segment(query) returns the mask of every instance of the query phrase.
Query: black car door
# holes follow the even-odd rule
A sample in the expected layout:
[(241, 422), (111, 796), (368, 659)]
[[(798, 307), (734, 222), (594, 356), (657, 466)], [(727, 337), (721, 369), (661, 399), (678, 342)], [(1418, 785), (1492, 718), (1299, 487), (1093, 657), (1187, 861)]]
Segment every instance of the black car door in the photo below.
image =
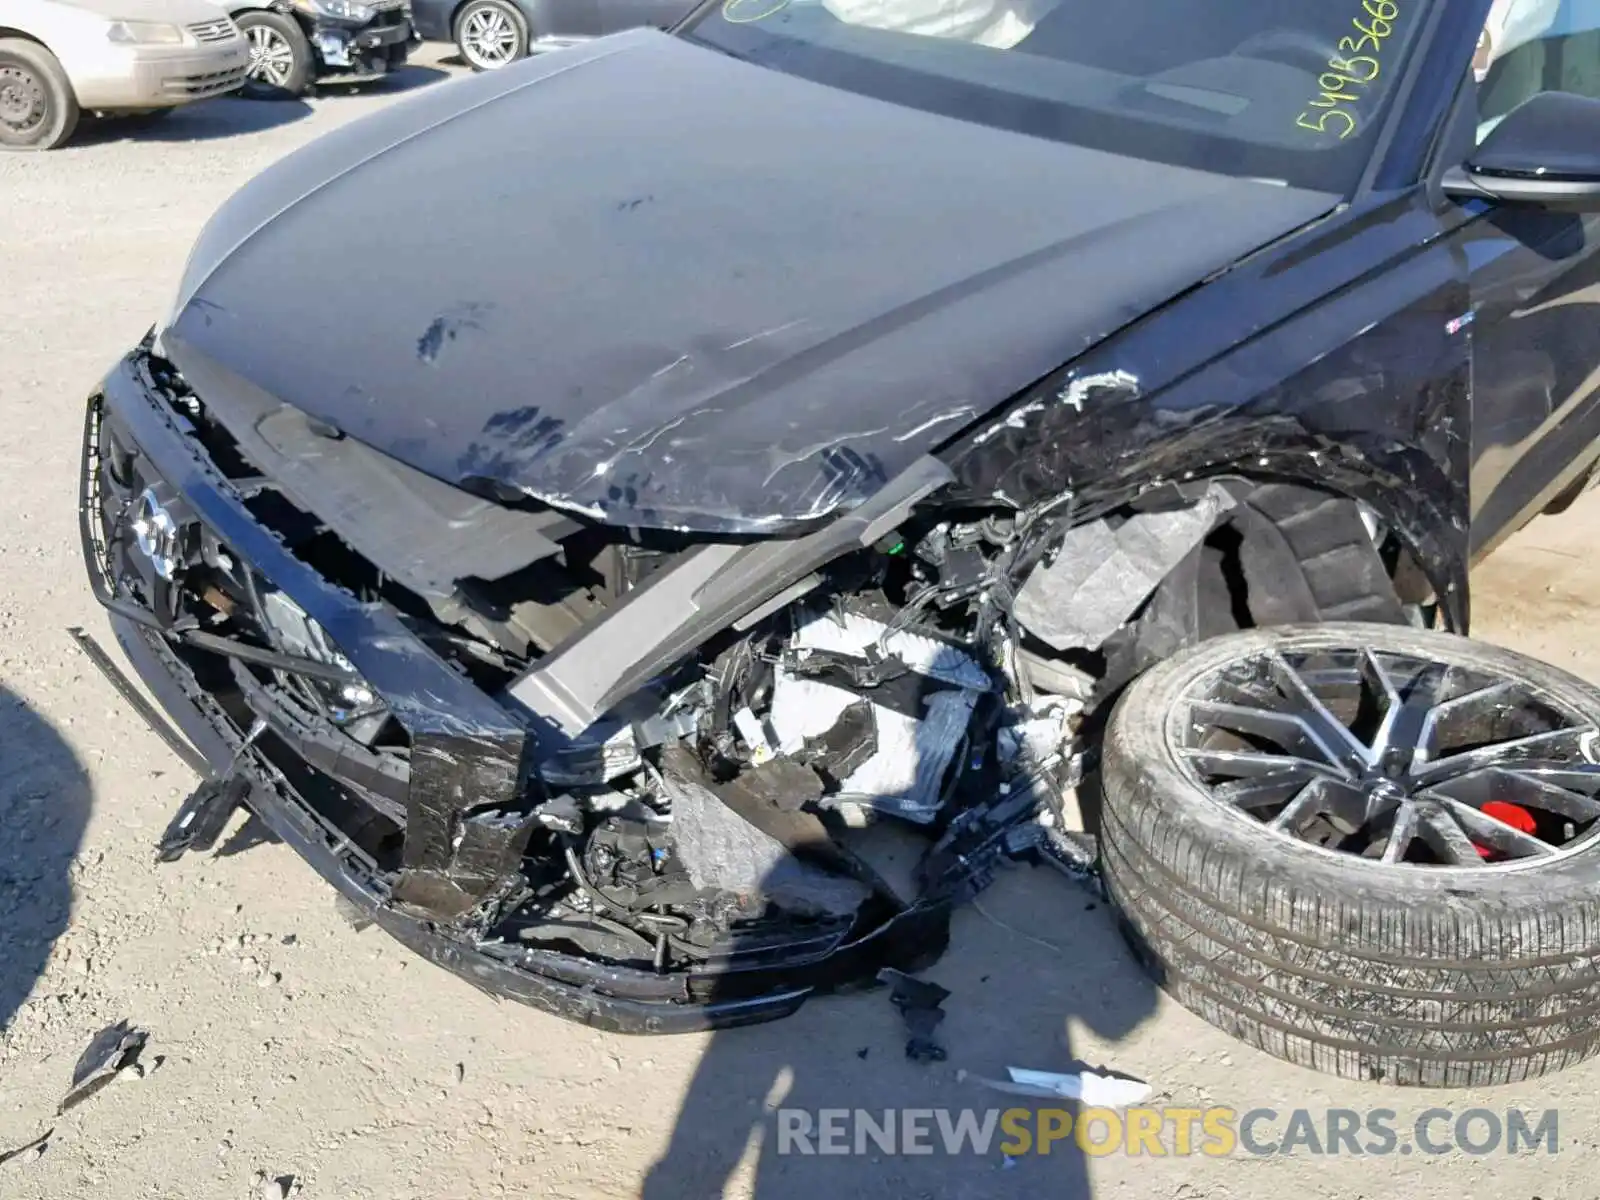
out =
[[(1451, 235), (1469, 273), (1471, 303), (1458, 320), (1471, 323), (1472, 361), (1471, 502), (1473, 551), (1480, 556), (1559, 495), (1592, 459), (1600, 432), (1600, 214), (1564, 213), (1517, 205), (1496, 205), (1477, 200), (1463, 202), (1465, 219)], [(1494, 58), (1478, 89), (1480, 142), (1509, 111), (1539, 91), (1560, 90), (1600, 98), (1600, 5), (1591, 0), (1509, 0), (1510, 21), (1491, 18), (1490, 28), (1517, 29), (1519, 44), (1488, 48)]]
[(606, 33), (639, 26), (652, 26), (664, 28), (676, 23), (694, 6), (691, 0), (599, 0)]
[(571, 40), (577, 41), (602, 35), (608, 31), (602, 6), (604, 0), (516, 0), (527, 15), (530, 29), (536, 39), (543, 38), (555, 43)]

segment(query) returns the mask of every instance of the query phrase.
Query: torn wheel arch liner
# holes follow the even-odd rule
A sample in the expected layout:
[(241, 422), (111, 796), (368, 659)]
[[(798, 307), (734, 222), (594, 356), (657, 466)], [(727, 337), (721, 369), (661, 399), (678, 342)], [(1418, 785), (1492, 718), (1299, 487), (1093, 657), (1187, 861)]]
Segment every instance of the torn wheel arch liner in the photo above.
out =
[(1161, 485), (1233, 476), (1314, 487), (1367, 504), (1399, 536), (1435, 590), (1446, 623), (1455, 633), (1468, 631), (1470, 334), (1450, 321), (1468, 306), (1466, 277), (1437, 237), (1437, 219), (1420, 195), (1409, 193), (1346, 208), (1309, 229), (1265, 248), (1218, 277), (1142, 317), (998, 408), (938, 451), (957, 476), (951, 492), (972, 503), (998, 499), (1022, 509), (1066, 493), (1086, 511), (1106, 511)]

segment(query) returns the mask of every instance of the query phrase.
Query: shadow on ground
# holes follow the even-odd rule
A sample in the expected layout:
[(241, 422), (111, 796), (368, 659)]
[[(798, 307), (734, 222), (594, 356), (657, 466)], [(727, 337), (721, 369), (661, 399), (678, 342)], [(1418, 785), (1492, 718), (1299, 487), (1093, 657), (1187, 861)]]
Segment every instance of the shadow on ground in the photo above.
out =
[(122, 141), (163, 142), (198, 142), (256, 134), (311, 116), (311, 106), (300, 100), (255, 101), (230, 97), (223, 97), (140, 117), (109, 117), (84, 121), (71, 145), (86, 146)]
[[(714, 1035), (685, 1098), (667, 1151), (651, 1170), (642, 1192), (644, 1200), (672, 1200), (725, 1194), (768, 1200), (830, 1200), (891, 1196), (901, 1200), (991, 1200), (1048, 1195), (1056, 1200), (1081, 1200), (1092, 1195), (1086, 1154), (1069, 1139), (1055, 1142), (1049, 1155), (1029, 1154), (1008, 1161), (999, 1148), (1007, 1135), (997, 1127), (987, 1153), (946, 1153), (936, 1111), (925, 1118), (931, 1152), (884, 1154), (866, 1141), (866, 1154), (806, 1154), (779, 1133), (783, 1109), (829, 1109), (902, 1110), (963, 1110), (1063, 1108), (1063, 1104), (997, 1094), (971, 1077), (1004, 1078), (1008, 1065), (1063, 1072), (1075, 1064), (1069, 1021), (1105, 1041), (1123, 1038), (1155, 1010), (1156, 994), (1116, 932), (1103, 901), (1046, 868), (1011, 869), (980, 898), (981, 912), (969, 904), (955, 914), (951, 948), (940, 962), (920, 975), (951, 990), (937, 1035), (949, 1053), (945, 1063), (920, 1064), (905, 1057), (906, 1031), (885, 989), (848, 996), (817, 998), (788, 1020)], [(1111, 1061), (1075, 1065), (1118, 1067)]]
[(362, 81), (343, 81), (333, 78), (317, 83), (316, 96), (337, 98), (342, 95), (410, 91), (450, 78), (450, 73), (431, 66), (409, 64), (381, 78)]
[[(313, 110), (305, 100), (296, 98), (247, 99), (239, 96), (228, 96), (137, 117), (109, 117), (84, 120), (71, 144), (86, 146), (122, 141), (171, 142), (200, 142), (257, 134), (309, 117)], [(372, 93), (410, 91), (450, 78), (450, 72), (429, 66), (408, 65), (389, 75), (373, 80), (354, 82), (327, 81), (317, 85), (316, 96), (336, 100), (344, 96)]]
[(0, 687), (0, 1030), (4, 1030), (41, 975), (55, 940), (66, 928), (70, 919), (72, 895), (69, 867), (83, 835), (90, 809), (91, 793), (86, 770), (52, 726), (7, 689)]

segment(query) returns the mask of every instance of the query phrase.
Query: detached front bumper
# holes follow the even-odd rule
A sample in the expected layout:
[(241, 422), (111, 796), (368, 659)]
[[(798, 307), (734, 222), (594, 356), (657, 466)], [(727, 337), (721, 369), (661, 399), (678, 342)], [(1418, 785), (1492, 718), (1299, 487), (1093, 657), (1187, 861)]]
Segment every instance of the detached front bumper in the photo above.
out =
[[(675, 972), (651, 972), (486, 937), (431, 911), (415, 898), (449, 890), (474, 848), (461, 834), (463, 813), (485, 803), (514, 802), (526, 730), (511, 713), (440, 659), (391, 611), (330, 585), (259, 522), (151, 375), (149, 356), (139, 349), (119, 363), (88, 403), (80, 503), (81, 532), (89, 578), (132, 668), (179, 729), (219, 772), (235, 762), (252, 784), (247, 805), (322, 876), (402, 943), (483, 989), (598, 1028), (631, 1033), (686, 1032), (754, 1023), (786, 1016), (815, 992), (872, 978), (881, 964), (913, 967), (941, 953), (947, 936), (948, 910), (941, 905), (916, 906), (851, 941), (837, 934)], [(406, 816), (389, 843), (401, 842), (383, 862), (318, 795), (363, 786), (336, 753), (331, 760), (270, 712), (253, 710), (251, 698), (224, 685), (229, 650), (208, 645), (203, 631), (173, 627), (126, 586), (124, 558), (139, 553), (119, 528), (143, 487), (156, 490), (291, 599), (327, 632), (365, 683), (380, 694), (411, 735), (410, 776), (399, 797)], [(243, 731), (259, 717), (268, 721), (269, 732), (250, 743)], [(114, 478), (107, 463), (111, 451), (118, 455)]]

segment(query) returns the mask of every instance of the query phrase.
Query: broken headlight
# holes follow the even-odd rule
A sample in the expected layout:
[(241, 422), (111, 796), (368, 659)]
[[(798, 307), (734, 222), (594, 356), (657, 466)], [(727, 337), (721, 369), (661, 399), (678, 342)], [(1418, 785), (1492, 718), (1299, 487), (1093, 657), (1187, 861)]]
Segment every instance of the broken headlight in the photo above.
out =
[(333, 644), (322, 627), (282, 591), (274, 589), (259, 592), (260, 620), (271, 632), (283, 652), (350, 672), (351, 680), (335, 681), (296, 675), (295, 682), (336, 725), (349, 726), (374, 720), (381, 721), (387, 714), (386, 706), (365, 681), (359, 678), (353, 665)]

